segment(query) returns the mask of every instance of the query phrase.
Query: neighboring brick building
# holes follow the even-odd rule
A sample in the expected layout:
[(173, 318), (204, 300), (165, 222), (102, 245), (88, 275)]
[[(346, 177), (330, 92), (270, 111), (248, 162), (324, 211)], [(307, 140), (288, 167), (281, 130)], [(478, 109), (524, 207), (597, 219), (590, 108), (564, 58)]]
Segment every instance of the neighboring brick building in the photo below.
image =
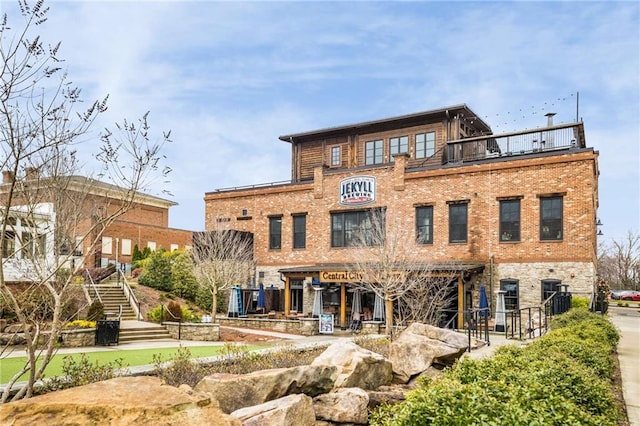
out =
[[(385, 208), (387, 223), (402, 223), (406, 228), (415, 230), (414, 250), (430, 262), (451, 266), (457, 274), (457, 308), (461, 310), (477, 306), (479, 286), (485, 286), (494, 307), (498, 290), (504, 289), (507, 308), (536, 306), (563, 283), (575, 294), (591, 295), (596, 277), (596, 212), (598, 204), (598, 153), (586, 146), (583, 123), (553, 125), (551, 113), (546, 128), (496, 135), (466, 104), (431, 111), (279, 137), (292, 146), (292, 181), (220, 190), (205, 193), (205, 229), (212, 230), (222, 225), (253, 233), (257, 282), (285, 288), (285, 310), (311, 311), (313, 300), (312, 284), (324, 283), (328, 290), (339, 290), (337, 317), (341, 326), (345, 327), (348, 306), (345, 297), (349, 279), (336, 279), (355, 258), (355, 251), (349, 248), (349, 226), (360, 226), (364, 213), (374, 208)], [(359, 191), (355, 199), (348, 191)]]
[[(30, 169), (22, 180), (17, 183), (32, 187), (26, 191), (31, 199), (39, 199), (37, 209), (41, 210), (46, 207), (48, 213), (41, 220), (42, 225), (25, 227), (29, 223), (28, 216), (20, 212), (20, 206), (23, 202), (22, 190), (16, 190), (16, 200), (12, 203), (17, 207), (11, 211), (15, 219), (14, 229), (8, 228), (3, 245), (3, 258), (20, 261), (24, 232), (35, 233), (42, 238), (41, 250), (52, 256), (56, 250), (63, 255), (70, 253), (66, 247), (72, 247), (81, 239), (91, 233), (73, 253), (73, 267), (79, 267), (78, 262), (84, 258), (84, 267), (103, 267), (109, 264), (117, 264), (129, 272), (133, 249), (136, 244), (141, 250), (147, 247), (154, 249), (163, 248), (170, 250), (192, 246), (192, 231), (169, 228), (169, 209), (175, 202), (143, 193), (136, 194), (132, 205), (112, 223), (105, 228), (90, 231), (98, 218), (111, 214), (121, 208), (126, 189), (110, 184), (79, 176), (71, 176), (64, 179), (65, 190), (68, 196), (60, 196), (62, 190), (52, 190), (46, 177), (40, 177), (35, 170)], [(62, 211), (79, 207), (79, 213), (73, 213), (70, 219), (78, 222), (65, 238), (71, 239), (66, 244), (55, 240), (61, 236), (54, 237), (53, 234), (63, 228), (61, 221), (65, 215)], [(4, 193), (14, 180), (12, 173), (4, 172), (0, 194)], [(73, 207), (60, 207), (65, 199), (72, 200)], [(36, 210), (31, 207), (22, 209), (26, 212)], [(52, 222), (55, 226), (46, 226)], [(12, 281), (10, 276), (5, 280)], [(38, 191), (38, 187), (46, 189)], [(76, 241), (71, 241), (75, 235)]]

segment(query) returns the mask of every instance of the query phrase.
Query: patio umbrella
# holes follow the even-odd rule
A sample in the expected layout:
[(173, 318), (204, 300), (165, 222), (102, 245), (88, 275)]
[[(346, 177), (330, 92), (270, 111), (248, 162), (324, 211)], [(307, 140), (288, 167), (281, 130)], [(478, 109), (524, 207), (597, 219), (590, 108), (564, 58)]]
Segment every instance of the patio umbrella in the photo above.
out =
[(316, 287), (314, 287), (315, 293), (314, 297), (314, 301), (312, 315), (314, 318), (318, 318), (323, 311), (322, 288)]
[(228, 311), (227, 316), (230, 317), (237, 317), (241, 315), (242, 311), (242, 304), (240, 287), (235, 286), (231, 288), (230, 295), (230, 299), (228, 307)]
[(506, 328), (506, 322), (505, 303), (504, 296), (506, 292), (501, 289), (498, 293), (496, 308), (496, 312), (494, 332), (505, 332)]
[[(352, 320), (355, 316), (355, 314), (361, 314), (362, 312), (361, 297), (360, 291), (356, 289), (354, 291), (353, 289), (352, 304)], [(360, 318), (359, 315), (358, 318)]]
[(481, 310), (480, 315), (481, 317), (485, 317), (489, 316), (489, 312), (488, 308), (489, 306), (485, 286), (481, 286), (480, 288), (479, 303), (479, 307)]
[(373, 320), (376, 321), (384, 321), (385, 313), (384, 303), (381, 297), (377, 294), (376, 293), (375, 298), (373, 316)]
[(259, 286), (258, 290), (257, 305), (257, 309), (264, 311), (266, 307), (266, 298), (265, 291), (263, 283), (260, 283)]

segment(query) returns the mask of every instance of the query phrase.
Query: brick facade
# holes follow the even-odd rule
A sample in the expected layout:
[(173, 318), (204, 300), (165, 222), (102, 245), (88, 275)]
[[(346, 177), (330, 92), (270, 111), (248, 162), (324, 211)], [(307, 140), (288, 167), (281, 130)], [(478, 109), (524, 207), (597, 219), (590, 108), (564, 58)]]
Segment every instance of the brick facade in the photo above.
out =
[[(282, 285), (280, 269), (325, 264), (344, 264), (357, 260), (357, 250), (331, 246), (331, 213), (385, 207), (387, 223), (410, 230), (416, 228), (416, 206), (430, 205), (433, 209), (433, 244), (424, 244), (408, 241), (422, 258), (432, 262), (458, 261), (479, 262), (485, 265), (484, 272), (465, 285), (482, 284), (496, 292), (504, 278), (519, 280), (520, 305), (540, 304), (541, 280), (552, 279), (570, 285), (568, 290), (589, 295), (595, 282), (597, 185), (597, 152), (585, 147), (582, 141), (568, 149), (532, 153), (525, 155), (443, 165), (447, 147), (447, 133), (451, 127), (460, 128), (459, 119), (455, 126), (441, 122), (395, 128), (317, 142), (312, 134), (302, 134), (307, 138), (311, 155), (306, 157), (305, 141), (293, 147), (294, 181), (289, 184), (205, 193), (205, 228), (210, 231), (223, 223), (230, 228), (253, 233), (257, 275), (264, 273), (264, 284)], [(394, 162), (389, 162), (388, 138), (399, 135), (413, 135), (426, 129), (436, 131), (436, 155), (418, 165), (412, 141), (408, 154), (394, 156)], [(377, 184), (376, 201), (363, 207), (348, 207), (339, 204), (339, 184), (346, 176), (374, 176)], [(562, 197), (562, 237), (556, 241), (541, 241), (541, 199), (549, 196)], [(500, 241), (500, 200), (520, 199), (520, 241)], [(453, 202), (465, 202), (468, 208), (467, 243), (449, 243), (449, 204)], [(364, 142), (377, 137), (386, 141), (383, 164), (364, 166)], [(306, 213), (306, 245), (304, 249), (293, 248), (293, 215)], [(281, 249), (269, 249), (269, 216), (282, 215)], [(340, 167), (326, 166), (332, 140), (350, 149)], [(476, 301), (478, 286), (474, 287)]]

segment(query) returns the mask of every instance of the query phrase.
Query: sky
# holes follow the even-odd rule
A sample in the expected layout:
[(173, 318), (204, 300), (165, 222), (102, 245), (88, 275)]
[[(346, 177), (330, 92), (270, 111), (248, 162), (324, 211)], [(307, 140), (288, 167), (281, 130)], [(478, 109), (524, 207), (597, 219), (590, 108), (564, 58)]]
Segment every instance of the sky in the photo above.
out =
[[(640, 232), (640, 2), (365, 2), (308, 2), (120, 1), (49, 1), (48, 21), (37, 29), (48, 43), (62, 42), (60, 53), (72, 81), (83, 90), (83, 99), (94, 100), (109, 95), (108, 110), (95, 125), (95, 133), (125, 118), (134, 121), (148, 111), (152, 135), (171, 129), (171, 143), (162, 150), (172, 171), (168, 178), (150, 182), (147, 192), (179, 203), (170, 210), (170, 227), (192, 230), (204, 230), (204, 194), (215, 189), (290, 180), (290, 145), (279, 140), (278, 136), (465, 104), (483, 118), (496, 134), (545, 126), (547, 112), (556, 112), (555, 124), (584, 121), (587, 145), (599, 151), (599, 210), (604, 241), (623, 238), (628, 231)], [(14, 27), (22, 22), (16, 0), (0, 0), (0, 8)]]

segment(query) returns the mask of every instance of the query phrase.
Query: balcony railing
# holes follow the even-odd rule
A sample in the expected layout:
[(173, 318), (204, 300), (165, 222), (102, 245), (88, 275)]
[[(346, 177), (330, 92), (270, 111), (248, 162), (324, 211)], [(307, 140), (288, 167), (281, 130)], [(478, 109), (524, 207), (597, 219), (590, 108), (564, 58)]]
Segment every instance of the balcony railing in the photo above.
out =
[(585, 144), (581, 122), (572, 124), (555, 126), (527, 131), (482, 137), (476, 137), (450, 142), (446, 146), (443, 162), (445, 164), (470, 162), (492, 158), (507, 157), (565, 149), (576, 148), (584, 148)]

